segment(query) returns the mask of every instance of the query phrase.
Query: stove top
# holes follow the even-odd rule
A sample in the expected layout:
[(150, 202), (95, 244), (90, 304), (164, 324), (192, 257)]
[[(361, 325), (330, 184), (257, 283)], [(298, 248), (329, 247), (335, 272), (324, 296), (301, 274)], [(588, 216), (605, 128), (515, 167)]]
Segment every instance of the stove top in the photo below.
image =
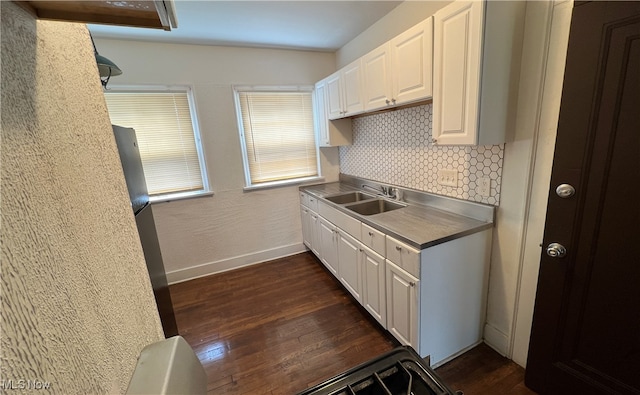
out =
[(395, 349), (374, 359), (364, 363), (300, 393), (297, 395), (426, 395), (457, 395), (435, 373), (412, 348), (405, 346)]

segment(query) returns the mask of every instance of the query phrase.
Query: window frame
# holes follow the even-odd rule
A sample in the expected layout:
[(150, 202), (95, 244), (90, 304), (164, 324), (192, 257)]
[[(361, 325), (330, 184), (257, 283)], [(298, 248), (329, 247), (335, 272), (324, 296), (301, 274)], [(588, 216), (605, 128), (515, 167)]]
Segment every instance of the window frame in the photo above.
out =
[[(316, 101), (313, 85), (234, 85), (233, 88), (238, 131), (238, 135), (241, 147), (245, 180), (244, 191), (263, 189), (295, 185), (312, 182), (323, 181), (320, 152), (318, 141), (315, 109), (316, 107)], [(313, 176), (303, 177), (265, 182), (254, 184), (251, 180), (251, 176), (248, 157), (244, 127), (240, 102), (240, 92), (309, 92), (311, 96), (312, 126), (313, 131), (316, 156), (316, 161), (317, 175)]]
[(108, 89), (104, 93), (114, 92), (121, 93), (147, 93), (151, 92), (162, 93), (186, 93), (194, 136), (195, 147), (197, 152), (203, 186), (202, 190), (195, 191), (177, 192), (166, 193), (153, 196), (149, 195), (149, 203), (162, 202), (167, 202), (177, 200), (214, 195), (208, 176), (206, 157), (204, 152), (196, 108), (196, 104), (192, 85), (110, 85)]

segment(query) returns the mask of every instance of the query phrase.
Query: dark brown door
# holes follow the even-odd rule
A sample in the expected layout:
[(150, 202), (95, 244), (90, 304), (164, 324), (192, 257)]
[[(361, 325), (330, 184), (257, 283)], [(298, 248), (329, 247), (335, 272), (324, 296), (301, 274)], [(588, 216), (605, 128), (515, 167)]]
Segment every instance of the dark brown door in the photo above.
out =
[[(573, 12), (551, 184), (525, 385), (543, 394), (640, 394), (640, 6), (640, 2), (576, 2)], [(550, 257), (546, 251), (551, 242), (566, 246), (566, 257)], [(561, 183), (575, 187), (575, 195), (561, 198), (555, 190)], [(560, 248), (549, 251), (557, 254)]]

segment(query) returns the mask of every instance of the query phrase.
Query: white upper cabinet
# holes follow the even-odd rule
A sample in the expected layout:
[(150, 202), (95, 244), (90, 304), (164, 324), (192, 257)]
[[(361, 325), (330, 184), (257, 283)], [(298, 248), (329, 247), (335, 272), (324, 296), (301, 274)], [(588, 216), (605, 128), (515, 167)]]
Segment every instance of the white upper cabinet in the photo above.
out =
[(391, 65), (393, 81), (393, 95), (392, 102), (398, 105), (426, 99), (432, 97), (432, 64), (433, 30), (433, 17), (429, 18), (398, 36), (391, 41)]
[(315, 100), (314, 104), (315, 124), (319, 147), (327, 147), (348, 145), (352, 144), (352, 128), (351, 119), (347, 118), (333, 121), (329, 120), (328, 116), (327, 101), (327, 79), (317, 82), (315, 88)]
[(342, 84), (341, 75), (341, 71), (338, 71), (325, 79), (326, 91), (326, 98), (327, 114), (329, 119), (337, 119), (343, 116), (343, 100), (341, 82)]
[(364, 112), (364, 104), (362, 92), (362, 76), (361, 59), (358, 59), (325, 79), (326, 83), (326, 94), (328, 118), (332, 120), (358, 114)]
[(343, 90), (344, 102), (344, 116), (348, 116), (358, 114), (364, 112), (364, 104), (362, 92), (362, 75), (361, 58), (342, 69)]
[(362, 59), (362, 65), (364, 77), (363, 89), (365, 110), (370, 111), (428, 99), (432, 96), (432, 65), (433, 21), (431, 17), (424, 21), (367, 54)]
[(391, 72), (390, 49), (390, 44), (386, 43), (372, 51), (363, 57), (362, 63), (364, 78), (363, 90), (364, 92), (365, 110), (370, 111), (380, 109), (391, 105), (391, 100), (393, 96)]
[(478, 145), (499, 144), (507, 141), (509, 131), (513, 128), (515, 121), (514, 117), (517, 101), (517, 85), (519, 76), (521, 47), (524, 20), (525, 2), (456, 1), (436, 12), (434, 17), (433, 98), (433, 138), (436, 143), (442, 145)]

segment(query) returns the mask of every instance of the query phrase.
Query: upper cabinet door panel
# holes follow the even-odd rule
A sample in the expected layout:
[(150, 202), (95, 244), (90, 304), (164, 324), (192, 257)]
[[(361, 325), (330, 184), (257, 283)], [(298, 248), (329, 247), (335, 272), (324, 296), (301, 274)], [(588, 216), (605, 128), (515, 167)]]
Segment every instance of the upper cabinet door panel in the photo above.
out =
[(393, 88), (392, 104), (401, 104), (425, 99), (432, 96), (432, 60), (433, 38), (433, 19), (431, 17), (401, 34), (391, 41)]
[(365, 108), (366, 111), (374, 110), (386, 107), (391, 104), (392, 93), (392, 89), (390, 53), (390, 47), (389, 42), (372, 51), (363, 57), (362, 64), (364, 79), (363, 91)]
[(325, 92), (326, 86), (325, 81), (319, 81), (315, 87), (315, 101), (314, 103), (315, 107), (314, 118), (315, 122), (316, 132), (319, 146), (328, 146), (330, 143), (328, 132), (327, 123), (326, 96)]
[(355, 115), (364, 111), (364, 104), (362, 92), (362, 74), (361, 59), (358, 60), (350, 64), (342, 69), (343, 91), (343, 116)]
[(329, 147), (347, 145), (352, 144), (352, 136), (351, 119), (348, 118), (330, 121), (328, 117), (327, 100), (327, 79), (316, 82), (315, 93), (315, 116), (318, 145), (321, 147)]
[(327, 113), (329, 119), (337, 119), (343, 116), (342, 103), (343, 101), (342, 96), (340, 72), (337, 72), (326, 78), (326, 89), (325, 94)]
[(457, 1), (435, 13), (434, 21), (434, 85), (433, 134), (439, 144), (476, 144), (477, 136), (482, 42), (483, 34), (483, 12), (484, 2), (474, 2)]

